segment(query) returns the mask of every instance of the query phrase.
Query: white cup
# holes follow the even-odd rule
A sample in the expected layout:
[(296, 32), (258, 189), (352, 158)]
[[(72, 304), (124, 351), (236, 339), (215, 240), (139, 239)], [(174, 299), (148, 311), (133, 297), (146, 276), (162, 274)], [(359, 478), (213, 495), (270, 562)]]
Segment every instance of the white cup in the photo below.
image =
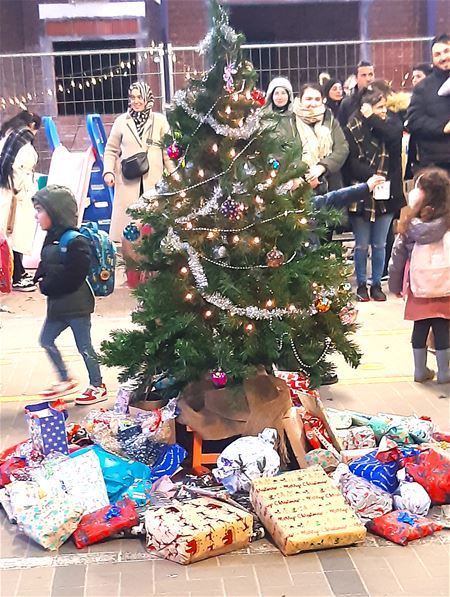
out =
[(390, 196), (390, 181), (385, 181), (385, 182), (381, 184), (374, 188), (373, 194), (373, 198), (376, 200), (389, 200)]

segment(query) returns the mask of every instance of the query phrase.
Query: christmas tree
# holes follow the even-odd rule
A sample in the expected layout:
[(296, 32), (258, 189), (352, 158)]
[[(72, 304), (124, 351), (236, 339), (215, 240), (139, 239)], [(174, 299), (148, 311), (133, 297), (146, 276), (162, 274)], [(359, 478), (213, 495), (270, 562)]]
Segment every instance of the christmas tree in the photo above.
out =
[(348, 336), (354, 329), (350, 303), (350, 286), (339, 246), (322, 242), (326, 227), (336, 219), (336, 214), (326, 210), (314, 211), (311, 202), (311, 190), (305, 182), (293, 192), (291, 180), (300, 178), (304, 171), (297, 143), (283, 144), (276, 134), (277, 116), (261, 108), (261, 93), (255, 87), (257, 75), (251, 63), (246, 60), (241, 49), (243, 37), (229, 26), (227, 13), (213, 0), (212, 28), (199, 47), (208, 66), (206, 71), (189, 79), (186, 87), (175, 94), (168, 117), (173, 135), (165, 141), (168, 152), (176, 167), (133, 213), (135, 217), (152, 228), (153, 233), (142, 238), (138, 250), (141, 256), (140, 269), (153, 275), (135, 291), (139, 306), (132, 315), (134, 329), (113, 331), (111, 339), (102, 344), (104, 363), (122, 368), (121, 379), (134, 378), (145, 379), (165, 372), (181, 391), (189, 382), (210, 375), (214, 385), (239, 384), (261, 366), (271, 372), (274, 365), (281, 369), (308, 373), (314, 388), (332, 367), (325, 357), (337, 350), (353, 367), (358, 365), (360, 354)]

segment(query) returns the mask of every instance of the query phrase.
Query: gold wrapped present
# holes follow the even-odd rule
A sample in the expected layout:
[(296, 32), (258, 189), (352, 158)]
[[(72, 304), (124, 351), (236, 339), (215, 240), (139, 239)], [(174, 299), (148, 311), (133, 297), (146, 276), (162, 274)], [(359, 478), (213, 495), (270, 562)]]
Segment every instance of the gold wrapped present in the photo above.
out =
[(212, 499), (202, 497), (185, 503), (174, 502), (169, 506), (154, 510), (147, 510), (145, 517), (145, 524), (147, 536), (147, 547), (157, 555), (184, 565), (246, 547), (250, 542), (253, 526), (253, 519), (252, 514), (231, 505)]
[(367, 529), (361, 523), (340, 492), (321, 467), (315, 466), (302, 470), (294, 471), (272, 478), (263, 478), (253, 480), (250, 497), (256, 513), (280, 550), (285, 555), (291, 555), (304, 551), (349, 545), (364, 541)]

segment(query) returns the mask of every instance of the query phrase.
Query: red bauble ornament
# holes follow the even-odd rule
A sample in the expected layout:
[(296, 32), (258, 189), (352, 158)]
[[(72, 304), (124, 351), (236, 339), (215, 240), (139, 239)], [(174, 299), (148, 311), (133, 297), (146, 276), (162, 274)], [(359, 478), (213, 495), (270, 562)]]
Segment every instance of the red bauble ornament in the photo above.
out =
[(263, 92), (257, 89), (253, 89), (250, 94), (252, 99), (261, 106), (264, 106), (265, 102), (265, 96)]
[(153, 235), (154, 230), (150, 224), (144, 224), (141, 229), (141, 236), (150, 236), (152, 233)]
[(168, 157), (172, 160), (177, 160), (181, 157), (182, 153), (181, 147), (176, 143), (172, 143), (167, 149), (167, 153)]
[(227, 382), (227, 376), (225, 372), (221, 369), (220, 368), (218, 369), (213, 371), (211, 375), (211, 380), (214, 386), (218, 388), (221, 388), (226, 386)]
[(271, 268), (276, 268), (281, 266), (284, 262), (284, 255), (277, 247), (273, 247), (266, 255), (266, 265)]

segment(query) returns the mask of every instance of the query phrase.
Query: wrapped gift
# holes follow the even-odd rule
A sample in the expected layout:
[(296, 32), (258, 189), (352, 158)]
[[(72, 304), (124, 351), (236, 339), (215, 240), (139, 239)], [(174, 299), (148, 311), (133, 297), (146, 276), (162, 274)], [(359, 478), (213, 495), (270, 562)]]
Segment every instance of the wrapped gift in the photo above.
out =
[(376, 518), (388, 512), (392, 511), (392, 499), (390, 495), (364, 479), (357, 476), (351, 473), (347, 465), (340, 464), (334, 474), (333, 478), (346, 500), (361, 520), (364, 523), (371, 519)]
[(415, 540), (432, 534), (442, 529), (442, 525), (430, 519), (412, 514), (406, 510), (396, 510), (391, 512), (373, 520), (368, 523), (368, 529), (373, 533), (400, 545), (407, 545), (409, 541)]
[(99, 459), (92, 449), (87, 449), (87, 451), (80, 450), (74, 453), (69, 457), (47, 465), (43, 464), (43, 475), (54, 485), (59, 485), (64, 491), (81, 504), (83, 514), (93, 512), (107, 505), (109, 501), (105, 483), (100, 465)]
[(271, 477), (278, 473), (280, 466), (280, 457), (274, 448), (277, 438), (277, 430), (268, 428), (256, 436), (245, 436), (234, 441), (221, 453), (217, 460), (217, 468), (212, 470), (215, 478), (222, 483), (231, 494), (239, 491), (249, 491), (252, 480), (261, 477)]
[(304, 468), (306, 465), (305, 455), (306, 457), (306, 438), (302, 419), (299, 408), (292, 406), (285, 414), (282, 419), (283, 428), (298, 464), (300, 468)]
[(26, 459), (23, 457), (16, 457), (14, 456), (7, 459), (4, 463), (0, 465), (0, 485), (4, 486), (10, 483), (14, 479), (16, 474), (23, 470), (26, 466)]
[(183, 447), (177, 444), (172, 444), (170, 445), (166, 444), (164, 451), (160, 456), (152, 468), (151, 475), (152, 482), (153, 481), (166, 475), (169, 476), (173, 475), (178, 469), (181, 463), (185, 460), (187, 453)]
[(414, 463), (406, 463), (406, 470), (413, 478), (418, 483), (425, 489), (430, 497), (433, 504), (450, 504), (450, 453), (436, 447), (424, 450), (417, 455)]
[(401, 466), (400, 461), (384, 462), (380, 462), (376, 456), (376, 452), (371, 452), (350, 463), (349, 468), (352, 473), (367, 480), (388, 493), (392, 493), (398, 488), (397, 472)]
[(364, 541), (367, 531), (347, 503), (337, 487), (328, 477), (323, 469), (317, 466), (301, 470), (289, 472), (271, 479), (257, 479), (253, 481), (250, 496), (255, 511), (276, 544), (284, 555), (291, 555), (304, 551), (348, 545)]
[(68, 495), (56, 495), (47, 494), (45, 497), (39, 498), (30, 505), (19, 512), (15, 511), (18, 526), (22, 532), (45, 548), (51, 550), (57, 550), (69, 537), (76, 529), (83, 513), (83, 508), (78, 504)]
[(246, 547), (249, 543), (252, 535), (252, 527), (253, 519), (251, 514), (226, 503), (207, 498), (200, 498), (184, 503), (174, 501), (171, 506), (149, 511), (145, 515), (145, 526), (147, 534), (147, 547), (158, 556), (183, 564), (187, 564)]
[(363, 456), (367, 455), (369, 453), (373, 452), (373, 448), (364, 448), (362, 449), (343, 450), (340, 454), (342, 463), (348, 464), (358, 459)]
[(147, 505), (150, 501), (152, 484), (150, 480), (139, 480), (134, 483), (124, 492), (123, 496), (131, 500), (139, 507)]
[(289, 389), (289, 392), (294, 406), (301, 406), (300, 396), (303, 394), (310, 394), (315, 397), (319, 396), (318, 391), (310, 389), (310, 378), (301, 372), (294, 372), (274, 370), (274, 375), (279, 378), (285, 381)]
[(11, 500), (6, 488), (2, 488), (0, 491), (0, 503), (2, 506), (9, 521), (9, 522), (13, 523), (17, 521), (16, 520), (12, 506)]
[(67, 417), (67, 411), (63, 408), (64, 404), (56, 404), (63, 401), (57, 401), (53, 402), (44, 402), (28, 405), (25, 408), (30, 435), (34, 448), (44, 455), (48, 455), (51, 452), (59, 452), (64, 454), (68, 454), (68, 448), (67, 435), (65, 425), (65, 421)]
[[(151, 471), (149, 467), (141, 463), (123, 458), (108, 452), (98, 446), (93, 447), (82, 449), (73, 455), (72, 458), (79, 458), (80, 455), (93, 452), (97, 457), (99, 461), (109, 501), (113, 502), (119, 500), (126, 489), (132, 485), (138, 479), (146, 480), (151, 478)], [(103, 504), (95, 509), (96, 510), (105, 505)]]
[(335, 453), (325, 449), (316, 449), (307, 453), (305, 457), (306, 466), (313, 466), (318, 465), (322, 467), (326, 472), (330, 472), (335, 470), (340, 462)]
[(340, 429), (336, 430), (336, 435), (340, 440), (345, 450), (368, 448), (375, 448), (376, 444), (375, 435), (372, 429), (368, 426), (357, 426), (346, 429)]
[(332, 408), (326, 408), (325, 412), (328, 418), (330, 425), (335, 430), (349, 429), (352, 425), (352, 417), (349, 412)]
[(431, 500), (427, 492), (421, 485), (414, 481), (412, 477), (406, 472), (406, 469), (401, 469), (397, 474), (399, 481), (399, 486), (393, 496), (394, 504), (395, 509), (402, 510), (406, 510), (410, 513), (425, 516), (427, 515), (431, 505)]
[(135, 502), (128, 498), (125, 498), (89, 514), (84, 515), (73, 535), (73, 539), (77, 548), (80, 549), (92, 544), (96, 543), (116, 534), (123, 529), (130, 529), (138, 524), (139, 519), (136, 507)]

